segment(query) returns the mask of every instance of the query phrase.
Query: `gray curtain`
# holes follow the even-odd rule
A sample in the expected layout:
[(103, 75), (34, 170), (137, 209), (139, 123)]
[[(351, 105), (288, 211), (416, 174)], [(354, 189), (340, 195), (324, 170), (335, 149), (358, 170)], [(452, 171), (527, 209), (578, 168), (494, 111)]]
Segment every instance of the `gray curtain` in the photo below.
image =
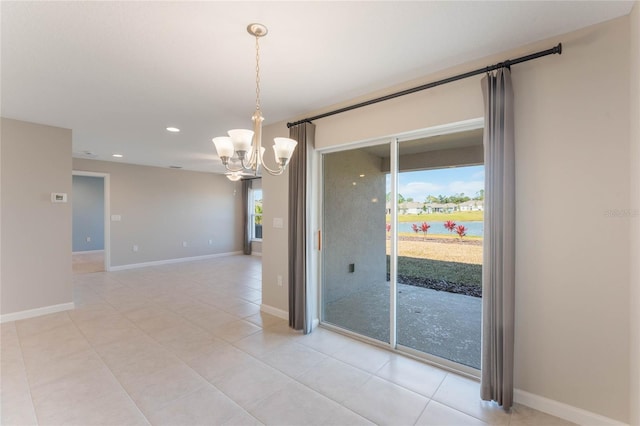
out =
[(309, 301), (307, 296), (308, 292), (306, 264), (307, 224), (307, 173), (308, 149), (314, 145), (315, 125), (311, 123), (303, 123), (290, 128), (290, 138), (297, 140), (298, 144), (290, 161), (289, 168), (289, 226), (288, 233), (289, 255), (289, 269), (288, 273), (289, 283), (289, 326), (296, 330), (303, 330), (304, 334), (310, 333), (312, 328)]
[(485, 183), (485, 213), (483, 275), (483, 301), (481, 395), (482, 400), (495, 401), (507, 411), (513, 404), (514, 329), (515, 279), (515, 176), (513, 92), (510, 70), (505, 68), (483, 78), (482, 85), (485, 118), (484, 137)]
[(252, 179), (247, 179), (242, 181), (242, 200), (243, 222), (243, 253), (246, 255), (251, 255), (252, 251), (251, 244), (251, 232), (250, 227), (251, 225), (249, 209), (249, 193), (252, 186)]

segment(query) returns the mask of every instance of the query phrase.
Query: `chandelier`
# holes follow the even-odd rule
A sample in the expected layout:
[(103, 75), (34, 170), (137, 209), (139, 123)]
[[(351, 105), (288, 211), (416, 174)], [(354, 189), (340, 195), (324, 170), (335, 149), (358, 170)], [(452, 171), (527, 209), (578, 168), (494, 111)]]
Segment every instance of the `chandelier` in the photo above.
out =
[[(260, 97), (259, 39), (267, 34), (268, 30), (264, 25), (257, 23), (247, 25), (247, 31), (255, 37), (256, 63), (256, 98), (255, 111), (252, 117), (253, 125), (253, 130), (241, 129), (228, 130), (228, 136), (216, 137), (212, 139), (219, 157), (229, 174), (227, 176), (231, 181), (238, 181), (246, 171), (253, 175), (257, 176), (261, 167), (265, 169), (270, 175), (281, 175), (285, 170), (297, 144), (295, 140), (289, 138), (275, 137), (273, 146), (277, 168), (272, 170), (263, 161), (265, 149), (262, 145), (262, 123), (264, 119), (261, 112)], [(239, 167), (233, 167), (230, 163), (232, 159), (239, 162)]]

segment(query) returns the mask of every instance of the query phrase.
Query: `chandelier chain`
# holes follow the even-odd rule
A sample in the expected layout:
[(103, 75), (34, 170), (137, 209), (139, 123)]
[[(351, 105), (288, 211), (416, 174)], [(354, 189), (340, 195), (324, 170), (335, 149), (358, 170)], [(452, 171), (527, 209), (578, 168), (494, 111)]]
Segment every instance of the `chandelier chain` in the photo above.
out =
[(256, 39), (256, 110), (259, 111), (260, 109), (260, 69), (259, 62), (260, 58), (259, 49), (259, 38), (256, 34), (255, 41)]

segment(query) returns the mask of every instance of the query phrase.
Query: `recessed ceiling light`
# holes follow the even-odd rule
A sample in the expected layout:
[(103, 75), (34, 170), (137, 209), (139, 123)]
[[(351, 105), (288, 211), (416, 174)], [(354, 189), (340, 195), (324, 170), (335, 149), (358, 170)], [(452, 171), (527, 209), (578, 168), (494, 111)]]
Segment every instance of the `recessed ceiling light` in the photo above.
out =
[(121, 154), (113, 154), (112, 156), (116, 158), (121, 158), (124, 156)]
[(175, 127), (167, 127), (166, 129), (167, 131), (175, 133), (180, 132), (180, 129)]

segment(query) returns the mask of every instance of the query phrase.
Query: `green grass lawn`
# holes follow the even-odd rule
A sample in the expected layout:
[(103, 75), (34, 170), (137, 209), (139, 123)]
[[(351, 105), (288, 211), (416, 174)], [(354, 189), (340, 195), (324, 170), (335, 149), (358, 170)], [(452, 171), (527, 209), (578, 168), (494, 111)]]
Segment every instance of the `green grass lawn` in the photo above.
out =
[[(483, 221), (484, 215), (484, 211), (472, 211), (470, 212), (438, 213), (414, 215), (399, 215), (398, 218), (399, 222), (431, 221), (446, 221), (451, 220), (455, 222), (460, 221)], [(387, 222), (390, 222), (390, 215), (386, 215)]]

